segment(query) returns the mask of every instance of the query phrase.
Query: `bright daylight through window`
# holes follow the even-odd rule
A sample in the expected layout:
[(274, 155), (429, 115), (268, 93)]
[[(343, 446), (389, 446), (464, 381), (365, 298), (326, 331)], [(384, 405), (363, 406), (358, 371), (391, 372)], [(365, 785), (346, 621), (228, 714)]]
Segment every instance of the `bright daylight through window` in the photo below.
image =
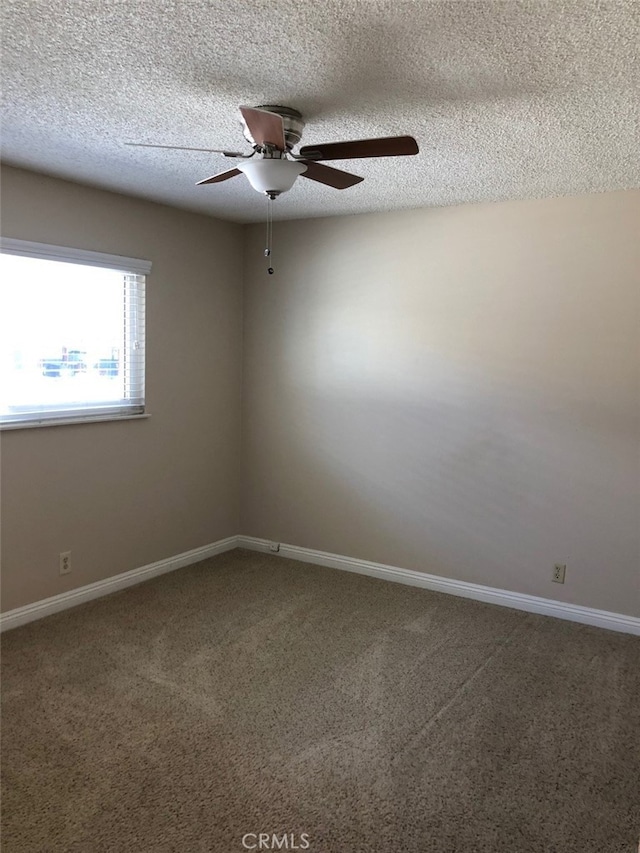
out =
[(148, 262), (77, 250), (3, 239), (0, 255), (0, 425), (4, 428), (134, 416), (144, 414), (145, 326), (145, 276), (151, 270)]

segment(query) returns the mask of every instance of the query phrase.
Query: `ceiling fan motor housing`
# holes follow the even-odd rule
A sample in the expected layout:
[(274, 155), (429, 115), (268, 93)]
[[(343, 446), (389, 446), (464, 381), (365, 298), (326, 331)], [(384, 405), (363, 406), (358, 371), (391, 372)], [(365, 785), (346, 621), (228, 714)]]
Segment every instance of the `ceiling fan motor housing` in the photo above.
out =
[[(302, 115), (296, 110), (288, 107), (277, 105), (261, 105), (254, 108), (259, 109), (280, 115), (283, 121), (285, 140), (287, 151), (291, 151), (293, 147), (300, 142), (305, 125)], [(243, 118), (242, 123), (244, 136), (251, 145), (255, 147), (256, 143), (246, 123)]]

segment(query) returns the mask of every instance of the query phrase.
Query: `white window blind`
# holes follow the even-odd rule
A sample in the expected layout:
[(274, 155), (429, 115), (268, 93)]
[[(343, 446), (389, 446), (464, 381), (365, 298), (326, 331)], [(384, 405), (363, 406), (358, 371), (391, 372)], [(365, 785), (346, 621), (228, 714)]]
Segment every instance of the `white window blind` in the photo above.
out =
[(6, 428), (142, 415), (145, 411), (145, 284), (151, 266), (149, 262), (74, 249), (3, 239), (0, 245), (0, 426)]

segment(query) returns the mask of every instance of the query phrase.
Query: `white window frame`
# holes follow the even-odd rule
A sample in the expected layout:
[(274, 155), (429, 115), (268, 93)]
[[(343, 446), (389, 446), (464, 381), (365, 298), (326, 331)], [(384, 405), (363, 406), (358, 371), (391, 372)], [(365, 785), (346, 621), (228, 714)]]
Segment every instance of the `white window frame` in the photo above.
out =
[[(0, 423), (0, 430), (7, 430), (81, 423), (147, 418), (144, 384), (145, 360), (145, 333), (144, 299), (139, 303), (131, 306), (142, 312), (142, 317), (124, 316), (125, 321), (134, 325), (142, 333), (136, 336), (136, 344), (141, 346), (143, 351), (139, 367), (141, 373), (138, 384), (140, 391), (135, 400), (120, 405), (87, 403), (80, 407), (76, 406), (63, 410), (59, 409), (35, 413), (31, 412), (21, 417), (18, 413), (13, 417)], [(32, 258), (105, 268), (130, 275), (145, 277), (145, 282), (136, 284), (144, 292), (147, 277), (151, 272), (151, 262), (144, 260), (74, 248), (65, 247), (5, 237), (0, 237), (0, 253), (16, 255)]]

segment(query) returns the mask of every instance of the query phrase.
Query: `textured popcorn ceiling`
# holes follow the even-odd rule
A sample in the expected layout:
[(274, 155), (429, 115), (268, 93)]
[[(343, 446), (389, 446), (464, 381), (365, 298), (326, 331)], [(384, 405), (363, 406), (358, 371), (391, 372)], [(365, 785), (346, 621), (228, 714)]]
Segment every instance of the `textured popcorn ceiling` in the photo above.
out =
[(538, 2), (492, 2), (381, 0), (300, 0), (291, 3), (245, 0), (3, 0), (3, 159), (15, 165), (237, 221), (261, 221), (267, 204), (241, 175), (223, 184), (195, 187), (195, 181), (233, 166), (233, 161), (209, 154), (126, 148), (125, 140), (245, 150), (237, 108), (241, 104), (279, 103), (300, 109), (307, 122), (302, 144), (400, 134), (414, 134), (422, 150), (417, 157), (334, 162), (367, 178), (357, 186), (340, 192), (302, 178), (274, 204), (274, 217), (281, 219), (517, 198), (593, 192), (640, 186), (640, 2)]

